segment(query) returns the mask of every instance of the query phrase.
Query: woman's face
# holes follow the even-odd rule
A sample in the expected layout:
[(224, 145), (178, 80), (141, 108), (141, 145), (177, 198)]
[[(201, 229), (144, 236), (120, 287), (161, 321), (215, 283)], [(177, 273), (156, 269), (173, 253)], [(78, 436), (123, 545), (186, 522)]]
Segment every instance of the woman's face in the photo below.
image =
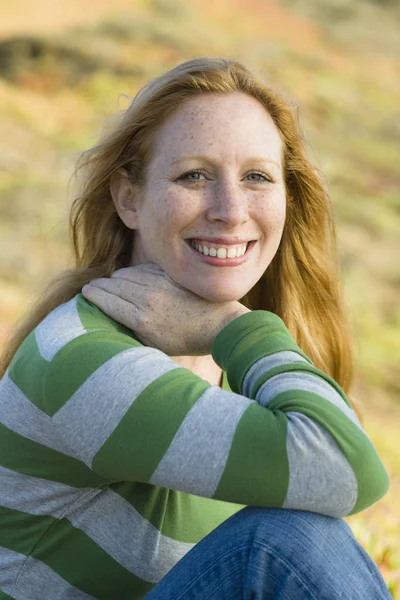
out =
[[(270, 116), (258, 101), (240, 92), (228, 94), (215, 94), (199, 95), (187, 101), (156, 133), (153, 157), (148, 167), (146, 183), (136, 200), (135, 222), (130, 226), (135, 229), (132, 265), (156, 263), (179, 285), (208, 300), (216, 302), (239, 300), (256, 284), (270, 264), (278, 248), (282, 236), (286, 211), (285, 189), (282, 170), (282, 145), (278, 131)], [(242, 243), (253, 242), (241, 258), (224, 258), (223, 247), (232, 254), (238, 242)], [(191, 246), (191, 240), (208, 249), (208, 257)]]

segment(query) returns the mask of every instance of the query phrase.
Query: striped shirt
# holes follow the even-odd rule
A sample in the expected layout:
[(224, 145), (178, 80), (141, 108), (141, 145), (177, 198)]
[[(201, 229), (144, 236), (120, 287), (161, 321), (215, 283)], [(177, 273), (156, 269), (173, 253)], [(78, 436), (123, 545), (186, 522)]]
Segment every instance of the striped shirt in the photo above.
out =
[(228, 324), (213, 341), (212, 356), (223, 371), (222, 389), (203, 380), (159, 350), (141, 344), (130, 330), (112, 320), (79, 294), (46, 317), (21, 345), (0, 384), (0, 599), (29, 600), (60, 599), (139, 600), (200, 540), (245, 505), (306, 510), (337, 517), (355, 514), (379, 500), (389, 488), (387, 472), (338, 383), (314, 365), (294, 341), (281, 318), (268, 311), (250, 311)]

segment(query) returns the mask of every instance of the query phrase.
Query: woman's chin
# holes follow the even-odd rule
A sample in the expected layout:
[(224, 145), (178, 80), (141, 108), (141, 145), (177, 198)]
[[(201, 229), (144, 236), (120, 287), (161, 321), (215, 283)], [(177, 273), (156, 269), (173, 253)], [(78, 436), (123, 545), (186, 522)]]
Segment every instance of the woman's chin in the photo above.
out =
[(238, 301), (245, 296), (248, 290), (243, 291), (238, 289), (236, 290), (217, 289), (207, 290), (197, 288), (194, 286), (190, 288), (193, 293), (211, 302), (218, 303)]

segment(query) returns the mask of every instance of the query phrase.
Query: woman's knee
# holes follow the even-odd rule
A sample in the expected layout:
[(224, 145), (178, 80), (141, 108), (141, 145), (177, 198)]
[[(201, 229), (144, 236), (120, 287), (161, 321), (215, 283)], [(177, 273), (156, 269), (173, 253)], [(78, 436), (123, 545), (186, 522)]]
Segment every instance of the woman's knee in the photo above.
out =
[(234, 540), (233, 545), (246, 551), (251, 551), (251, 555), (259, 554), (258, 550), (266, 555), (278, 557), (282, 560), (306, 570), (309, 564), (313, 564), (316, 570), (320, 564), (320, 570), (324, 569), (327, 562), (338, 562), (344, 553), (354, 553), (356, 541), (347, 523), (341, 519), (331, 517), (307, 511), (272, 508), (246, 507), (231, 517), (220, 526), (225, 541)]
[(308, 511), (271, 508), (247, 507), (237, 513), (230, 519), (232, 526), (247, 530), (254, 540), (260, 543), (267, 543), (272, 547), (276, 546), (281, 548), (285, 540), (292, 546), (305, 549), (310, 546), (310, 550), (319, 549), (325, 545), (334, 546), (339, 546), (348, 541), (352, 541), (354, 537), (349, 526), (343, 519), (335, 518)]
[(320, 587), (322, 580), (324, 592), (328, 598), (339, 597), (347, 589), (348, 598), (382, 599), (391, 597), (376, 565), (355, 538), (349, 526), (343, 519), (331, 517), (308, 511), (246, 507), (231, 518), (232, 531), (241, 542), (247, 534), (248, 564), (260, 573), (269, 570), (279, 571), (280, 575), (287, 573), (309, 589), (319, 590), (319, 597), (323, 597)]

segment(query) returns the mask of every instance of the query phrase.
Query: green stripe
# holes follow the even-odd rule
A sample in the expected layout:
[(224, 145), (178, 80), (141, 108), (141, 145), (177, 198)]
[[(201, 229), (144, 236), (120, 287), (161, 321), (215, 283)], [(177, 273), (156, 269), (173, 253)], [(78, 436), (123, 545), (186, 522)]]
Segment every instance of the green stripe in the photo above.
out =
[(100, 331), (85, 334), (73, 340), (57, 353), (52, 362), (48, 374), (45, 386), (45, 393), (48, 413), (52, 416), (57, 412), (92, 374), (106, 362), (118, 354), (139, 345), (134, 339), (129, 339), (111, 331)]
[(40, 354), (34, 332), (32, 332), (26, 339), (15, 355), (10, 365), (8, 373), (10, 378), (35, 406), (44, 411), (43, 398), (43, 378), (47, 370), (49, 363)]
[(138, 578), (122, 566), (102, 549), (81, 530), (72, 526), (67, 519), (58, 520), (49, 516), (38, 517), (19, 511), (4, 508), (0, 508), (1, 534), (0, 545), (25, 555), (40, 560), (56, 572), (70, 584), (90, 595), (101, 600), (130, 599), (134, 597), (142, 597), (150, 590), (153, 585)]
[(97, 487), (107, 482), (91, 471), (85, 464), (74, 458), (68, 456), (30, 440), (10, 430), (0, 423), (0, 465), (19, 473), (62, 483), (78, 488), (85, 487)]
[(1, 524), (0, 533), (0, 545), (4, 547), (24, 555), (29, 556), (36, 543), (51, 526), (56, 522), (55, 518), (48, 516), (37, 516), (24, 512), (2, 507), (0, 507), (0, 520)]
[(287, 417), (282, 413), (274, 413), (261, 407), (257, 404), (252, 404), (247, 408), (238, 425), (235, 433), (225, 469), (213, 498), (224, 500), (228, 499), (239, 504), (274, 507), (281, 508), (286, 497), (289, 480), (289, 468), (286, 445), (287, 427)]
[(100, 600), (131, 599), (135, 597), (141, 597), (150, 590), (153, 584), (146, 582), (132, 574), (109, 555), (82, 531), (74, 527), (65, 519), (58, 520), (42, 539), (38, 543), (32, 555), (35, 558), (42, 561), (69, 583), (88, 594)]
[(148, 482), (166, 451), (185, 417), (203, 393), (210, 386), (207, 382), (197, 377), (188, 369), (181, 368), (170, 371), (159, 377), (144, 389), (133, 403), (113, 432), (97, 453), (93, 462), (93, 470), (113, 480), (122, 480)]
[[(316, 377), (316, 383), (319, 384), (317, 377), (318, 377), (324, 380), (334, 388), (349, 407), (352, 408), (350, 403), (344, 392), (335, 380), (330, 377), (329, 375), (309, 364), (302, 362), (296, 362), (288, 364), (284, 364), (277, 366), (262, 374), (257, 380), (251, 391), (251, 398), (254, 399), (262, 385), (268, 380), (274, 376), (290, 372), (305, 373), (310, 373)], [(321, 395), (318, 395), (319, 398), (324, 396), (324, 390), (321, 390)], [(291, 392), (297, 394), (297, 389)], [(301, 381), (299, 381), (300, 391), (301, 389)]]
[(352, 510), (349, 515), (355, 514), (371, 506), (383, 497), (388, 492), (390, 485), (390, 479), (374, 447), (371, 448), (362, 456), (356, 456), (357, 460), (349, 460), (350, 463), (356, 475), (358, 484), (358, 495), (357, 500)]
[(222, 502), (169, 489), (140, 483), (122, 483), (110, 484), (111, 489), (129, 502), (142, 517), (148, 521), (165, 536), (184, 543), (197, 543), (228, 518), (244, 506), (228, 502)]
[(162, 530), (163, 534), (182, 542), (189, 543), (197, 543), (227, 519), (245, 506), (239, 505), (232, 502), (224, 502), (211, 499), (170, 490), (168, 509), (165, 516)]
[(388, 490), (390, 482), (388, 475), (374, 447), (366, 434), (341, 411), (338, 407), (316, 394), (300, 390), (294, 395), (290, 390), (281, 393), (274, 398), (269, 405), (269, 409), (273, 411), (282, 410), (286, 412), (299, 412), (309, 417), (320, 424), (333, 438), (347, 460), (356, 477), (358, 486), (358, 494), (357, 501), (350, 514), (354, 514), (373, 504), (385, 495)]
[(80, 293), (77, 298), (77, 304), (76, 304), (79, 317), (86, 331), (100, 330), (113, 331), (128, 336), (129, 338), (133, 338), (133, 332), (129, 329), (116, 321), (109, 317), (95, 305), (87, 300)]
[(264, 357), (282, 351), (294, 351), (304, 358), (311, 364), (309, 357), (297, 346), (281, 318), (273, 313), (266, 311), (258, 310), (242, 315), (228, 324), (215, 338), (212, 347), (212, 357), (223, 370), (227, 370), (230, 385), (232, 390), (237, 393), (242, 393), (243, 381), (248, 371), (256, 361)]

